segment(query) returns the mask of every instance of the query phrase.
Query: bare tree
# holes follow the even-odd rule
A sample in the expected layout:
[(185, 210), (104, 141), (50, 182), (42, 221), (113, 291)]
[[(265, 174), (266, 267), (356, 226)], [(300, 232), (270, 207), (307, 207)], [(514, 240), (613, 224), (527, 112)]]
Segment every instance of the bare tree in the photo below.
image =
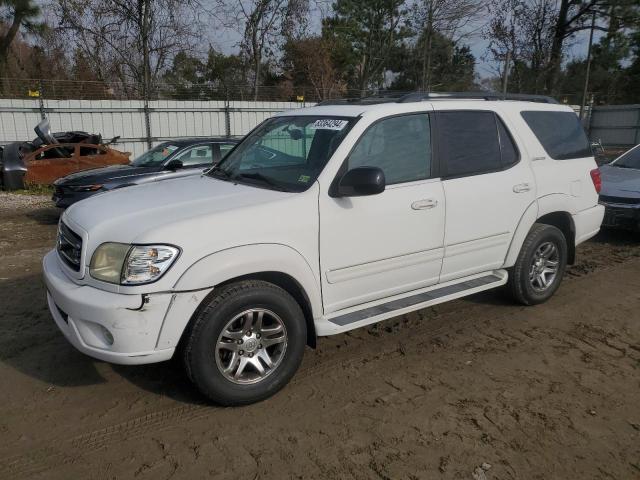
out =
[(412, 15), (414, 24), (421, 33), (421, 39), (423, 54), (421, 61), (421, 68), (422, 72), (420, 86), (422, 90), (429, 91), (431, 87), (431, 78), (433, 51), (433, 42), (435, 31), (456, 43), (471, 33), (469, 27), (477, 18), (484, 5), (480, 0), (418, 0), (414, 5)]
[(35, 4), (33, 0), (0, 0), (0, 28), (5, 21), (8, 27), (0, 29), (0, 77), (2, 76), (9, 52), (9, 50), (21, 27), (25, 27), (29, 30), (38, 25), (34, 19), (39, 15), (40, 11), (39, 6)]
[(287, 39), (295, 35), (297, 28), (303, 23), (309, 8), (308, 0), (218, 0), (218, 5), (223, 16), (225, 27), (230, 28), (236, 28), (239, 24), (243, 30), (242, 40), (240, 44), (241, 52), (251, 67), (254, 100), (258, 98), (264, 63), (273, 59), (280, 51)]
[(94, 68), (99, 79), (105, 81), (118, 80), (126, 85), (131, 82), (141, 86), (145, 99), (161, 74), (168, 66), (177, 52), (191, 49), (195, 42), (197, 21), (192, 9), (193, 3), (189, 1), (171, 0), (111, 0), (107, 2), (100, 0), (54, 0), (53, 9), (59, 21), (59, 28), (66, 32), (72, 45), (79, 49)]
[(301, 79), (301, 83), (310, 84), (314, 91), (317, 99), (322, 100), (331, 98), (337, 93), (345, 89), (344, 83), (340, 80), (340, 76), (332, 61), (331, 54), (334, 47), (333, 39), (320, 37), (310, 37), (303, 39), (289, 41), (287, 48), (287, 55), (291, 64), (292, 73)]
[[(558, 13), (556, 0), (502, 0), (493, 4), (489, 10), (491, 19), (487, 26), (485, 35), (489, 40), (488, 50), (490, 59), (498, 64), (497, 72), (504, 72), (506, 67), (517, 92), (526, 91), (534, 93), (540, 93), (544, 91), (545, 75), (549, 68), (551, 47), (553, 42), (555, 23)], [(504, 63), (508, 57), (511, 65), (505, 67)]]

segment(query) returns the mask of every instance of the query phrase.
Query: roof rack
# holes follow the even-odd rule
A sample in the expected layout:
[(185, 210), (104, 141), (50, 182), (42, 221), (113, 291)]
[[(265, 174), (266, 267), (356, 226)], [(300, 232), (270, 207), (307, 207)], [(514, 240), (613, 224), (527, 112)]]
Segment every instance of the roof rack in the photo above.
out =
[(326, 100), (318, 103), (319, 106), (334, 105), (371, 105), (387, 103), (409, 103), (441, 99), (474, 99), (490, 101), (498, 101), (502, 100), (517, 101), (525, 101), (541, 103), (558, 104), (556, 100), (549, 96), (526, 94), (505, 94), (494, 92), (424, 92), (402, 93), (390, 92), (374, 96), (359, 98), (353, 98), (334, 100)]

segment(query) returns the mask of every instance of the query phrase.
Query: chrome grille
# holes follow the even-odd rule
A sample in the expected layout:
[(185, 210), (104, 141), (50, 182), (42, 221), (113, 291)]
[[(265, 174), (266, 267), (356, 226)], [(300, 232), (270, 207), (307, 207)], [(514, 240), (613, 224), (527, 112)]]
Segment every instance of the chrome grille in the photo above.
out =
[(57, 250), (60, 257), (67, 265), (75, 271), (80, 271), (80, 266), (82, 246), (82, 241), (81, 237), (68, 228), (64, 223), (60, 222), (58, 231), (57, 246)]

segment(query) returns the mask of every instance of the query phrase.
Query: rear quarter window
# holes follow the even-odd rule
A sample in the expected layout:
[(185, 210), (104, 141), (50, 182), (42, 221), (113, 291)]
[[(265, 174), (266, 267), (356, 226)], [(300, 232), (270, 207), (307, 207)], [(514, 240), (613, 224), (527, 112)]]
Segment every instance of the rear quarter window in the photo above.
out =
[(556, 160), (564, 160), (588, 157), (592, 156), (588, 139), (576, 114), (572, 112), (546, 111), (523, 111), (521, 115), (550, 157)]

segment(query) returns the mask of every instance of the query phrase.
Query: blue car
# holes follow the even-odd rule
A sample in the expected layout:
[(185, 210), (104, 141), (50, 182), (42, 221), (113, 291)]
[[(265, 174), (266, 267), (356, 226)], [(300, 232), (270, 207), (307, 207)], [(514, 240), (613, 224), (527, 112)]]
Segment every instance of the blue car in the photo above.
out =
[(117, 165), (77, 172), (61, 178), (54, 182), (54, 193), (52, 199), (58, 207), (65, 208), (78, 201), (99, 193), (115, 189), (173, 178), (200, 174), (204, 170), (216, 164), (239, 142), (235, 139), (225, 138), (192, 138), (165, 142), (146, 152), (134, 160), (128, 165)]
[(602, 182), (602, 189), (600, 193), (600, 203), (606, 207), (603, 227), (617, 228), (636, 231), (640, 232), (640, 144), (619, 157), (610, 164), (600, 167)]

